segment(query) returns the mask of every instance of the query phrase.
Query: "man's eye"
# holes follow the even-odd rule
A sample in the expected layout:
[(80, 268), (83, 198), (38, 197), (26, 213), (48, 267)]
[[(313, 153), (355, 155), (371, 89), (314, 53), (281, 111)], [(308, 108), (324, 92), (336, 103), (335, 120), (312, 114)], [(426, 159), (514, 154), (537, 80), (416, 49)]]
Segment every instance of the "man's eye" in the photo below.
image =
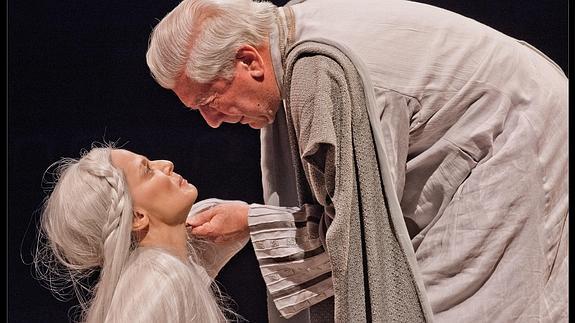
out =
[(211, 96), (201, 101), (200, 106), (201, 107), (207, 107), (211, 104), (213, 103), (216, 98), (216, 96), (214, 95)]

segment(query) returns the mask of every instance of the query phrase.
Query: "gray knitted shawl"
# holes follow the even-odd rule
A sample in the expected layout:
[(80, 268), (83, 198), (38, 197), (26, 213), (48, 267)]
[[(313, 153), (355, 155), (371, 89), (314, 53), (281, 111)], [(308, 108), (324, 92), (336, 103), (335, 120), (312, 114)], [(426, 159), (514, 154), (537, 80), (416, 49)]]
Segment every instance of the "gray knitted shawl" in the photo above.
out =
[[(335, 296), (335, 322), (424, 322), (425, 318), (421, 297), (405, 254), (399, 244), (391, 221), (381, 178), (361, 80), (352, 62), (341, 51), (330, 45), (307, 41), (292, 47), (287, 57), (283, 91), (286, 96), (286, 114), (300, 204), (322, 204), (325, 215), (333, 218), (325, 237), (325, 244), (330, 257)], [(316, 71), (329, 71), (322, 74)]]

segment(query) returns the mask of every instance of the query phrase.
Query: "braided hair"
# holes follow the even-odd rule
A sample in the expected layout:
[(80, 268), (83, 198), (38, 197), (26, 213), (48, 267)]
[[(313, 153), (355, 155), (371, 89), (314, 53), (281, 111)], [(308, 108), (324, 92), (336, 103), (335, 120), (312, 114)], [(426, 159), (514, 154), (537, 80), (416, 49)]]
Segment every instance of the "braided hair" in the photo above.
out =
[[(37, 277), (48, 283), (48, 287), (58, 297), (65, 298), (71, 289), (80, 301), (81, 313), (80, 321), (103, 322), (121, 273), (135, 245), (132, 241), (132, 202), (123, 173), (112, 165), (110, 154), (112, 145), (102, 147), (95, 147), (88, 152), (83, 152), (80, 159), (64, 158), (53, 165), (56, 184), (49, 198), (45, 200), (42, 217), (39, 239), (35, 260)], [(99, 270), (98, 284), (89, 284), (89, 278)]]

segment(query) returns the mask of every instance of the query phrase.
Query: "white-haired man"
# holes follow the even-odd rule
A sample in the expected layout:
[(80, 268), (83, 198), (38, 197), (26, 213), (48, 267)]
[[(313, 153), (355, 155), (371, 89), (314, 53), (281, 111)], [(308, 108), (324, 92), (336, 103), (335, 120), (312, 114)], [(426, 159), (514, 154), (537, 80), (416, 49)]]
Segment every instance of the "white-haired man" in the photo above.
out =
[(191, 221), (195, 234), (219, 240), (234, 239), (249, 231), (270, 297), (281, 314), (288, 318), (334, 295), (334, 317), (337, 322), (360, 321), (437, 321), (441, 322), (546, 321), (567, 321), (568, 218), (567, 79), (559, 67), (535, 48), (466, 17), (428, 5), (407, 1), (375, 1), (313, 0), (294, 2), (280, 9), (266, 2), (237, 1), (185, 0), (166, 16), (153, 31), (146, 60), (158, 84), (175, 92), (186, 107), (198, 110), (210, 126), (239, 122), (261, 130), (264, 205), (223, 203)]

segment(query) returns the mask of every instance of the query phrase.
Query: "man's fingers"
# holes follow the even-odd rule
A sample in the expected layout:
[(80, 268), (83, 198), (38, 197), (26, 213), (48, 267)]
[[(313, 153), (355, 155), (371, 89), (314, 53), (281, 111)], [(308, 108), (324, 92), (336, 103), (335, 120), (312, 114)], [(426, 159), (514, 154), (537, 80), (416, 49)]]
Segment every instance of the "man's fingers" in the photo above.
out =
[(212, 224), (210, 223), (206, 223), (199, 226), (193, 227), (192, 228), (191, 233), (196, 236), (212, 238), (216, 236), (214, 228)]
[(213, 208), (210, 208), (197, 214), (192, 217), (188, 218), (186, 221), (187, 224), (192, 226), (193, 227), (197, 227), (209, 222), (213, 217), (216, 213), (214, 212)]

